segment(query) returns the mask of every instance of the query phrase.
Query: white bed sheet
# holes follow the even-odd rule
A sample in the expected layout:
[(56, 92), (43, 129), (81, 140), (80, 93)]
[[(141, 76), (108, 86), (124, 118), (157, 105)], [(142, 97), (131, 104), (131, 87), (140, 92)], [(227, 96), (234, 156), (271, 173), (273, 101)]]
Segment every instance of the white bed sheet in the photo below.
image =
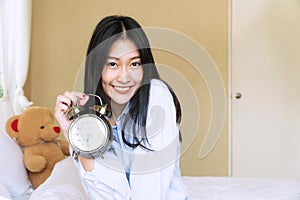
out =
[[(277, 179), (249, 178), (225, 177), (194, 177), (184, 176), (183, 180), (188, 189), (189, 196), (189, 200), (300, 200), (300, 181), (295, 180)], [(29, 197), (22, 197), (12, 200), (25, 200)]]
[(229, 177), (190, 177), (184, 176), (183, 180), (188, 189), (189, 195), (189, 200), (300, 200), (300, 180), (273, 179), (261, 178), (251, 178)]
[[(249, 178), (227, 177), (199, 177), (183, 176), (183, 180), (188, 189), (190, 200), (300, 200), (300, 180), (273, 179), (261, 178)], [(80, 200), (86, 200), (88, 199), (81, 184), (77, 171), (71, 157), (68, 157), (56, 165), (51, 175), (44, 184), (43, 184), (29, 197), (19, 197), (12, 200), (26, 200), (30, 197), (30, 200), (41, 200), (45, 199), (54, 200), (52, 199), (63, 200), (73, 199)], [(0, 189), (0, 200), (7, 200), (1, 193)]]

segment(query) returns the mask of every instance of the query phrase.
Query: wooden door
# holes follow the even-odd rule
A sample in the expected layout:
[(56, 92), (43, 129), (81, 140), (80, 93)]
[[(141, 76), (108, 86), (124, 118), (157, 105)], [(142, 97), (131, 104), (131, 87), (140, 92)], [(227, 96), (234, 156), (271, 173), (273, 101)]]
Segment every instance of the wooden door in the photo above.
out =
[(232, 163), (231, 167), (233, 176), (269, 177), (290, 178), (300, 178), (300, 1), (294, 0), (232, 0), (231, 4), (232, 10), (231, 28), (232, 32), (231, 41), (231, 90), (232, 96), (231, 101)]

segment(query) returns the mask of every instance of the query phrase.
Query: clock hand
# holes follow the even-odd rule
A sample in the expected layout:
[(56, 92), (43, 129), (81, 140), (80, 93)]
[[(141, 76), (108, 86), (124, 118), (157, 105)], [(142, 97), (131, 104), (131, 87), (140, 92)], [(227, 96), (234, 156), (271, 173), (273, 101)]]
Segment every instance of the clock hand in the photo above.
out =
[(91, 139), (91, 135), (89, 134), (87, 134), (86, 141), (88, 144), (90, 140)]

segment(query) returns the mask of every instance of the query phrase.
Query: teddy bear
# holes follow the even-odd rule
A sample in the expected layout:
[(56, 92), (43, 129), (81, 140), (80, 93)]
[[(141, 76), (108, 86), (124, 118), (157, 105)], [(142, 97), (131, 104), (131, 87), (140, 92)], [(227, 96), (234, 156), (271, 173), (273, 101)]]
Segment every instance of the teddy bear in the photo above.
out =
[(65, 140), (56, 139), (60, 136), (60, 127), (54, 125), (54, 116), (52, 112), (49, 108), (38, 106), (32, 106), (23, 111), (20, 115), (15, 115), (9, 118), (6, 123), (6, 131), (10, 137), (14, 139), (23, 150), (23, 158), (24, 164), (28, 172), (29, 179), (33, 187), (36, 188), (44, 182), (50, 175), (56, 163), (64, 159), (65, 157), (70, 155), (69, 150), (69, 143)]

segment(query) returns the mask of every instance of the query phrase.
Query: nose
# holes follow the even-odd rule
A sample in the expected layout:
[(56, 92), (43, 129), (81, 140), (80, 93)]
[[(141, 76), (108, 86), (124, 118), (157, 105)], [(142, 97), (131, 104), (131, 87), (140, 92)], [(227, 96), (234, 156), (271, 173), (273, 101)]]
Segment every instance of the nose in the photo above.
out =
[(128, 70), (126, 66), (121, 66), (123, 67), (120, 67), (118, 78), (118, 81), (122, 83), (127, 83), (129, 81)]
[(59, 133), (60, 133), (60, 127), (57, 126), (53, 127), (54, 131), (54, 132)]

